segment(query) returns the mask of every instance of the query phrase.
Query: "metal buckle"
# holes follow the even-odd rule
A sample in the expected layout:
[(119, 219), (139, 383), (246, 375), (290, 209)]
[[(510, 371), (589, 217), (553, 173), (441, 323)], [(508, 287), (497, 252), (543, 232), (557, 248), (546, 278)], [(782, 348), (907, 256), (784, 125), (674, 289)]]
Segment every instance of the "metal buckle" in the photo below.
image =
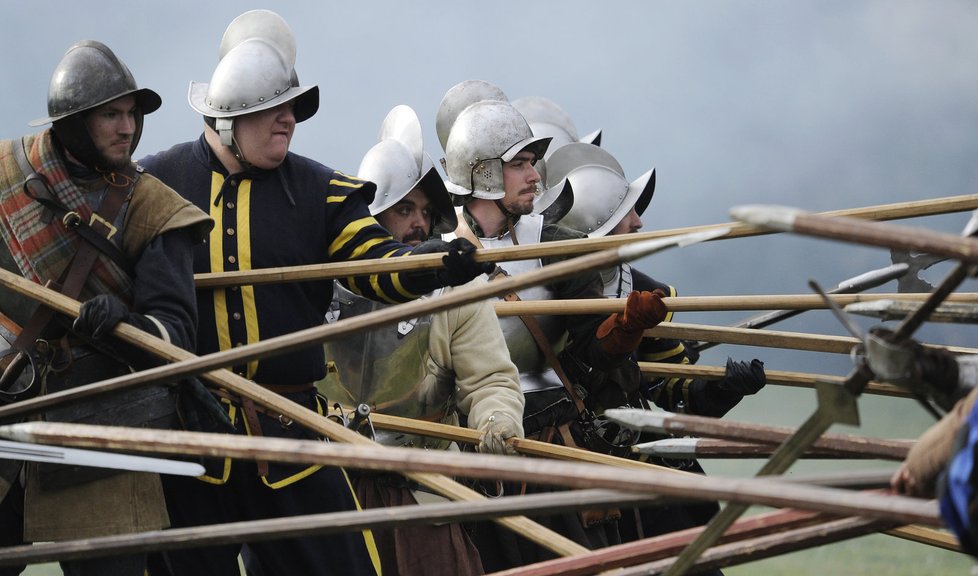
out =
[(70, 211), (65, 214), (62, 219), (63, 224), (66, 228), (71, 229), (75, 228), (81, 223), (81, 219), (79, 214), (74, 211)]
[(100, 223), (110, 231), (106, 236), (107, 239), (111, 239), (118, 231), (116, 227), (112, 224), (106, 220), (97, 213), (93, 212), (88, 226), (93, 227), (96, 222)]

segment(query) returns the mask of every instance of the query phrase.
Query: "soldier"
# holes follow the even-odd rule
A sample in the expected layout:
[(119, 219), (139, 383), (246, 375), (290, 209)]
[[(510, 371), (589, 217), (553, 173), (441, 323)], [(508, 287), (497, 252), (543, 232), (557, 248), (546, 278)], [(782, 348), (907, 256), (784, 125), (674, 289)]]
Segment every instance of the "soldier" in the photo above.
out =
[[(366, 404), (373, 410), (426, 421), (437, 421), (458, 425), (460, 411), (470, 427), (483, 432), (478, 451), (506, 454), (514, 452), (505, 439), (522, 436), (523, 399), (516, 368), (509, 356), (491, 301), (486, 300), (328, 343), (327, 350), (333, 369), (320, 388), (329, 399), (345, 405)], [(455, 231), (458, 219), (443, 181), (422, 148), (420, 122), (411, 107), (395, 106), (383, 123), (380, 142), (369, 150), (363, 159), (357, 175), (379, 186), (369, 210), (396, 239), (416, 246), (435, 234)], [(406, 575), (482, 574), (483, 568), (479, 553), (460, 524), (373, 530), (385, 573)], [(360, 473), (353, 478), (361, 504), (369, 508), (435, 501), (442, 498), (398, 475)], [(338, 287), (329, 318), (330, 322), (383, 307)], [(457, 450), (458, 446), (430, 438), (377, 430), (374, 438), (385, 445)]]
[[(318, 86), (299, 86), (294, 70), (296, 44), (290, 28), (278, 15), (265, 9), (244, 13), (227, 27), (219, 52), (221, 56), (209, 83), (190, 83), (189, 105), (204, 118), (202, 136), (145, 159), (145, 167), (202, 209), (208, 209), (218, 223), (207, 244), (194, 252), (194, 272), (217, 272), (408, 255), (413, 247), (393, 240), (368, 212), (375, 186), (288, 151), (295, 126), (315, 114), (319, 105)], [(165, 488), (170, 516), (175, 526), (190, 526), (221, 521), (244, 520), (356, 509), (357, 501), (344, 470), (327, 466), (295, 466), (261, 462), (229, 461), (206, 478), (166, 481)], [(332, 300), (333, 286), (331, 280), (198, 290), (198, 351), (206, 354), (320, 325)], [(268, 574), (376, 573), (378, 565), (370, 531), (249, 543), (253, 555)], [(470, 244), (437, 242), (419, 248), (448, 251), (445, 268), (432, 272), (394, 273), (342, 280), (353, 293), (386, 302), (405, 302), (444, 286), (467, 283), (484, 269), (469, 256), (475, 250)], [(314, 411), (324, 412), (314, 384), (325, 376), (324, 347), (315, 345), (232, 368), (235, 372)], [(240, 433), (290, 438), (318, 438), (283, 415), (262, 411), (247, 399), (220, 394)], [(174, 574), (238, 574), (238, 544), (167, 553), (167, 561)]]
[[(49, 130), (0, 143), (0, 228), (5, 256), (25, 278), (38, 283), (54, 282), (65, 295), (85, 301), (73, 326), (43, 307), (14, 319), (24, 326), (13, 347), (34, 360), (26, 369), (28, 389), (3, 389), (0, 398), (7, 403), (37, 392), (53, 392), (125, 374), (145, 360), (114, 344), (108, 336), (119, 322), (126, 322), (187, 350), (195, 347), (196, 313), (190, 256), (193, 245), (200, 242), (214, 223), (203, 213), (130, 160), (142, 133), (144, 116), (160, 108), (161, 98), (154, 91), (138, 87), (130, 71), (107, 46), (95, 41), (82, 41), (69, 48), (56, 68), (49, 86), (48, 117), (30, 123), (34, 126), (53, 123)], [(161, 529), (168, 525), (159, 475), (42, 464), (29, 464), (19, 482), (20, 462), (15, 462), (0, 497), (0, 520), (5, 544), (94, 537)], [(79, 404), (50, 410), (45, 419), (89, 423), (163, 426), (172, 423), (176, 397), (168, 386), (156, 386), (130, 392), (118, 392)], [(146, 555), (136, 553), (122, 556), (62, 562), (64, 574), (143, 575)], [(11, 567), (0, 572), (15, 575), (24, 567)], [(17, 300), (15, 295), (3, 294), (5, 304)]]
[[(762, 361), (741, 362), (728, 359), (724, 378), (718, 381), (686, 378), (644, 378), (634, 362), (625, 363), (621, 369), (609, 373), (593, 370), (573, 356), (566, 355), (561, 358), (568, 372), (591, 381), (591, 395), (585, 401), (598, 415), (608, 408), (627, 406), (650, 408), (652, 403), (666, 410), (719, 417), (732, 409), (746, 394), (754, 394), (766, 384)], [(642, 226), (641, 216), (650, 203), (655, 187), (655, 169), (649, 170), (630, 183), (625, 179), (622, 167), (608, 151), (588, 143), (568, 143), (548, 158), (549, 182), (568, 181), (575, 191), (574, 205), (559, 222), (592, 238), (637, 232)], [(719, 508), (716, 503), (682, 503), (643, 508), (626, 517), (621, 524), (622, 539), (633, 540), (705, 524)], [(676, 288), (655, 280), (624, 262), (616, 267), (602, 272), (605, 297), (620, 298), (635, 290), (659, 290), (670, 296), (677, 296)], [(636, 361), (694, 364), (699, 356), (679, 340), (647, 337), (642, 339), (635, 356)], [(610, 446), (624, 456), (630, 455), (629, 444), (657, 439), (646, 435), (640, 438), (607, 423), (603, 429)], [(682, 462), (682, 468), (703, 474), (703, 468), (694, 460)], [(674, 466), (675, 462), (658, 460), (657, 464)], [(665, 321), (673, 320), (670, 312)]]
[[(446, 142), (444, 163), (448, 177), (447, 188), (463, 206), (456, 235), (488, 248), (579, 238), (584, 236), (569, 229), (544, 222), (544, 216), (534, 213), (534, 200), (539, 192), (540, 177), (533, 165), (545, 154), (550, 138), (533, 136), (525, 120), (513, 106), (504, 100), (481, 100), (456, 86), (445, 95), (439, 109), (460, 110), (450, 128)], [(542, 317), (513, 317), (500, 319), (510, 355), (520, 372), (520, 382), (526, 401), (522, 422), (527, 436), (567, 444), (582, 444), (583, 436), (574, 433), (584, 409), (573, 383), (564, 379), (555, 355), (565, 347), (592, 365), (606, 370), (625, 359), (638, 344), (643, 330), (656, 325), (667, 312), (659, 294), (636, 292), (630, 295), (625, 312), (608, 317), (581, 315)], [(595, 511), (580, 517), (570, 514), (543, 520), (555, 529), (585, 545), (595, 547), (617, 542), (613, 511)], [(565, 299), (601, 297), (602, 282), (597, 272), (584, 271), (575, 277), (519, 292), (506, 299)], [(546, 557), (538, 548), (527, 548), (525, 542), (504, 542), (505, 534), (478, 536), (484, 564), (490, 560), (502, 568)], [(502, 263), (496, 273), (516, 274), (557, 260), (553, 257)], [(462, 109), (457, 100), (473, 102)]]

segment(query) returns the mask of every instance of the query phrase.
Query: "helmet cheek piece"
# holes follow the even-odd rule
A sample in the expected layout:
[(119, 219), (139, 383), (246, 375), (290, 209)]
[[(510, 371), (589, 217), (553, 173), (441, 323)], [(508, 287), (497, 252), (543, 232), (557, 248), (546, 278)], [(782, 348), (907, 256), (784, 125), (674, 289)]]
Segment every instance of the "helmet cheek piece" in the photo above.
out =
[(226, 117), (224, 118), (216, 118), (214, 128), (220, 137), (220, 141), (223, 146), (231, 147), (234, 145), (233, 136), (233, 129), (234, 117)]
[(473, 197), (490, 200), (499, 200), (505, 196), (505, 189), (503, 175), (503, 162), (501, 158), (490, 158), (483, 160), (475, 160), (472, 164), (470, 189)]

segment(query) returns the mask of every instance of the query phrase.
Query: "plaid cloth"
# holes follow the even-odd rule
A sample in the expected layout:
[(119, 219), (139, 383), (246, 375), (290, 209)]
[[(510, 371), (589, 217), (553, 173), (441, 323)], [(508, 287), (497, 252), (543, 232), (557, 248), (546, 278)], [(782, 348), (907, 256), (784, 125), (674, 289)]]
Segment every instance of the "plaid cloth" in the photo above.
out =
[[(67, 229), (58, 219), (45, 220), (46, 209), (24, 192), (23, 184), (27, 175), (22, 172), (13, 153), (13, 146), (21, 146), (21, 139), (0, 141), (0, 236), (8, 247), (24, 277), (41, 284), (49, 280), (57, 281), (84, 240), (76, 233)], [(50, 129), (38, 134), (24, 137), (23, 142), (28, 159), (37, 173), (45, 177), (52, 193), (67, 209), (77, 212), (85, 222), (89, 221), (92, 211), (81, 188), (72, 182), (64, 162), (54, 146)], [(109, 293), (117, 295), (124, 301), (131, 302), (131, 278), (103, 254), (99, 255), (80, 297), (84, 301), (96, 294)]]

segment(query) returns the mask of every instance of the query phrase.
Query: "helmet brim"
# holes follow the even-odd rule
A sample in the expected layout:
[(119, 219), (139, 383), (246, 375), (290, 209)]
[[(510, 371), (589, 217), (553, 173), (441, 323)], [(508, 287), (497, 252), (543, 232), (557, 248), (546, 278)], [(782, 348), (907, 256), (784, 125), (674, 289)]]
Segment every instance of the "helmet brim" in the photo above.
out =
[(158, 93), (148, 88), (142, 88), (123, 93), (93, 104), (89, 106), (63, 114), (55, 116), (50, 116), (33, 120), (27, 124), (31, 127), (36, 127), (57, 121), (72, 115), (88, 111), (123, 97), (130, 96), (134, 96), (137, 105), (144, 116), (152, 113), (159, 109), (162, 104), (162, 100)]
[(227, 118), (240, 116), (273, 108), (281, 104), (294, 101), (294, 112), (297, 123), (302, 122), (312, 117), (319, 109), (319, 90), (318, 85), (308, 86), (292, 86), (277, 96), (255, 105), (235, 110), (220, 110), (212, 108), (206, 104), (209, 83), (191, 82), (188, 92), (188, 102), (193, 109), (202, 115), (215, 118)]

